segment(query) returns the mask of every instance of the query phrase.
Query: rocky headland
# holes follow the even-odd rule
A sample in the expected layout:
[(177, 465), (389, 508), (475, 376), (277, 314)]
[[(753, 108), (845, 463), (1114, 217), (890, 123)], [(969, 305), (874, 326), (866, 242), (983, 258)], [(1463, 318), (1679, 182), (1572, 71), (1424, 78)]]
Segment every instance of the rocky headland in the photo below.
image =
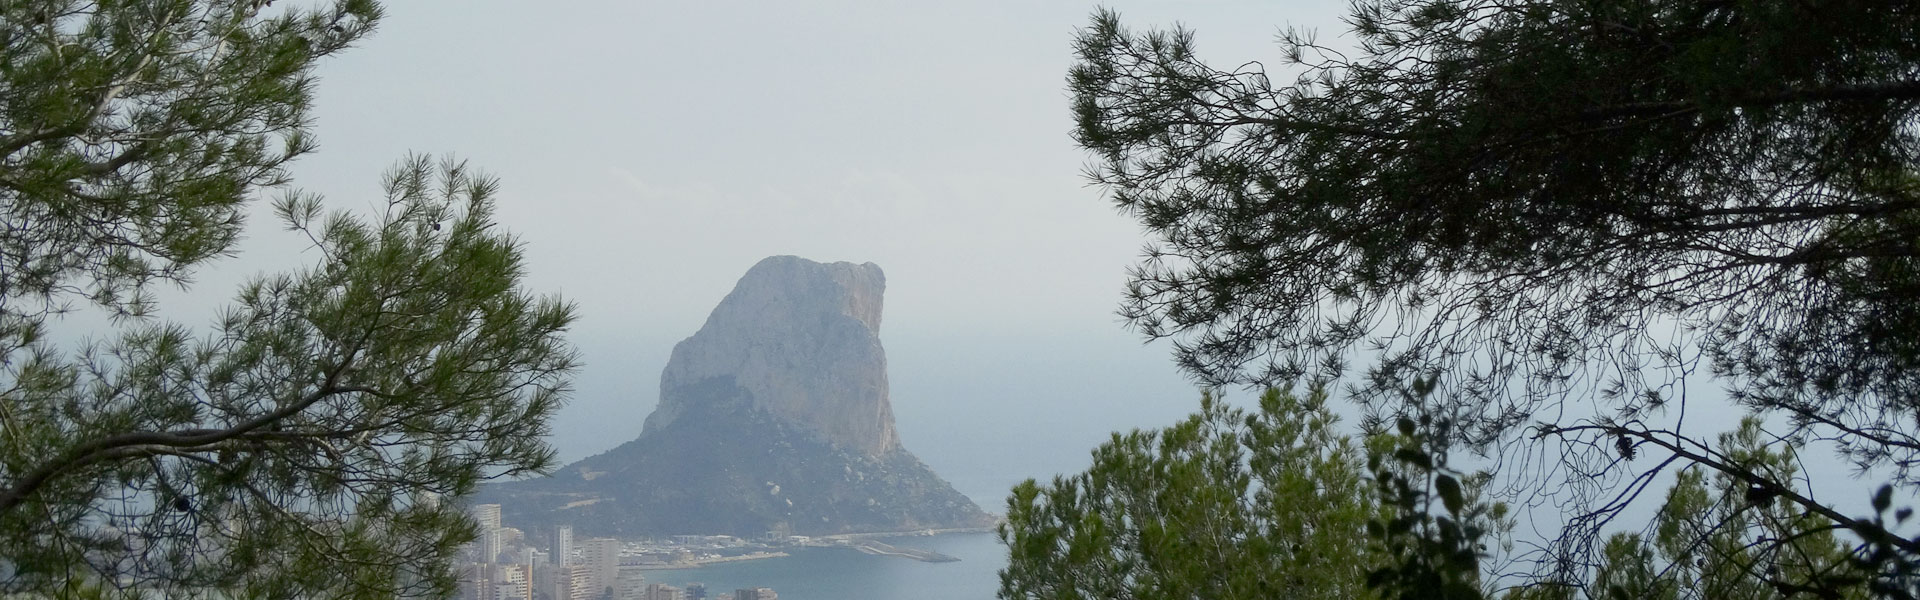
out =
[(792, 256), (776, 256), (754, 265), (715, 309), (698, 332), (676, 345), (662, 374), (659, 403), (635, 440), (563, 468), (550, 477), (486, 486), (478, 502), (498, 502), (511, 520), (540, 528), (569, 523), (584, 534), (622, 536), (685, 534), (757, 535), (769, 532), (809, 535), (987, 526), (990, 517), (903, 448), (893, 423), (884, 350), (878, 337), (886, 278), (874, 264), (819, 263)]

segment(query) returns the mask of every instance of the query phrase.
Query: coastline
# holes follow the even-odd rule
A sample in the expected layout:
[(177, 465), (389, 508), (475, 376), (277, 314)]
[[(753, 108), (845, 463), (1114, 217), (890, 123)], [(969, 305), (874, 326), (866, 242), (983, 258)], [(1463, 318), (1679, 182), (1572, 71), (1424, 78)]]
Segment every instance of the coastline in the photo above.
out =
[(917, 548), (895, 546), (879, 540), (891, 538), (928, 537), (950, 534), (981, 534), (997, 532), (997, 527), (967, 527), (963, 528), (926, 529), (899, 532), (883, 532), (840, 534), (816, 537), (799, 544), (803, 546), (822, 547), (848, 547), (870, 555), (902, 557), (928, 563), (956, 562), (962, 559), (933, 551)]
[[(709, 592), (709, 600), (714, 600), (714, 591), (727, 592), (738, 588), (767, 587), (777, 590), (780, 600), (973, 600), (993, 599), (999, 587), (998, 573), (1006, 566), (1006, 550), (990, 535), (953, 535), (917, 539), (887, 540), (895, 544), (922, 544), (923, 548), (960, 558), (958, 562), (932, 563), (870, 555), (851, 548), (788, 548), (790, 556), (776, 560), (743, 561), (680, 571), (644, 571), (647, 582), (683, 587), (700, 582)], [(731, 594), (720, 594), (727, 600), (732, 600)]]
[(996, 524), (989, 526), (950, 528), (919, 529), (903, 531), (881, 532), (851, 533), (817, 536), (818, 539), (845, 539), (849, 540), (900, 537), (921, 537), (950, 534), (993, 533), (997, 531), (999, 520), (1004, 517), (996, 517)]
[[(905, 531), (848, 533), (815, 537), (809, 542), (797, 544), (801, 547), (843, 547), (857, 550), (865, 554), (906, 558), (925, 562), (952, 562), (960, 559), (935, 552), (912, 548), (903, 548), (879, 542), (881, 538), (927, 537), (952, 534), (975, 534), (994, 533), (997, 527), (969, 527), (962, 528), (924, 529)], [(624, 567), (652, 571), (695, 569), (714, 565), (791, 556), (788, 552), (774, 550), (753, 552), (739, 555), (692, 559), (684, 562), (629, 564)]]
[(769, 552), (755, 552), (739, 555), (697, 559), (685, 562), (663, 563), (654, 563), (634, 565), (623, 565), (642, 570), (670, 570), (693, 569), (719, 564), (784, 557), (789, 556), (787, 552), (775, 551)]
[(876, 540), (862, 540), (851, 545), (860, 552), (872, 555), (902, 557), (929, 563), (952, 562), (959, 562), (959, 558), (929, 550), (914, 548), (905, 548), (883, 543)]

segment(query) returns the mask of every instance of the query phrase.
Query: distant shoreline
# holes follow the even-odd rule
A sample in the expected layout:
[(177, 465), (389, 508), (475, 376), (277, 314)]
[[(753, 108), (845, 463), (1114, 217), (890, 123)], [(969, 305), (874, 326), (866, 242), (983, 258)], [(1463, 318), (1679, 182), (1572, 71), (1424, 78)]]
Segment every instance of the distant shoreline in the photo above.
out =
[[(712, 565), (791, 556), (785, 551), (765, 551), (738, 555), (696, 559), (684, 562), (639, 564), (622, 566), (648, 571), (697, 569)], [(978, 534), (995, 532), (996, 527), (970, 527), (965, 528), (925, 529), (907, 531), (836, 534), (811, 538), (817, 540), (871, 541), (877, 538), (924, 537), (952, 534)], [(960, 560), (935, 552), (906, 548), (898, 548), (872, 542), (882, 547), (871, 547), (864, 544), (829, 544), (809, 543), (802, 547), (844, 547), (857, 550), (871, 555), (892, 556), (930, 562), (947, 562)]]
[(814, 536), (818, 539), (845, 539), (849, 540), (894, 537), (924, 537), (929, 536), (962, 533), (993, 533), (997, 531), (997, 526), (990, 526), (959, 528), (929, 529), (920, 529), (905, 531), (837, 534), (821, 536)]
[(787, 552), (774, 551), (772, 552), (756, 552), (740, 555), (700, 559), (696, 559), (686, 562), (656, 564), (622, 565), (644, 570), (668, 570), (695, 569), (717, 564), (784, 557), (789, 556)]
[(875, 540), (862, 540), (851, 545), (861, 552), (872, 555), (901, 557), (930, 563), (957, 562), (962, 559), (941, 553), (923, 549), (898, 547)]

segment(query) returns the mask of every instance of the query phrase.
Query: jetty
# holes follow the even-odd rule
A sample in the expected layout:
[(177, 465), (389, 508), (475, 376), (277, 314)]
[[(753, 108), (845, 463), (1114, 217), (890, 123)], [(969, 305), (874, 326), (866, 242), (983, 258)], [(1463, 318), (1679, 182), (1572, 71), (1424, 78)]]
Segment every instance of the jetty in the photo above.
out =
[(866, 554), (889, 556), (899, 556), (930, 563), (951, 562), (958, 562), (959, 558), (923, 549), (898, 547), (875, 540), (868, 539), (854, 541), (851, 546)]

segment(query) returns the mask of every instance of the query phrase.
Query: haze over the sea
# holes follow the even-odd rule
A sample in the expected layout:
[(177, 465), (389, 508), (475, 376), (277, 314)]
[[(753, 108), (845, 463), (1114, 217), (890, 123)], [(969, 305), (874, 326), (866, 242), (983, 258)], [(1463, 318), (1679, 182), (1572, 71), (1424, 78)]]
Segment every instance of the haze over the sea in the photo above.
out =
[[(1072, 31), (1086, 24), (1096, 2), (844, 2), (742, 5), (595, 1), (566, 4), (423, 0), (389, 4), (380, 32), (355, 50), (320, 65), (315, 130), (321, 149), (294, 165), (295, 183), (343, 207), (364, 208), (379, 200), (379, 174), (407, 152), (451, 153), (501, 178), (500, 220), (526, 244), (530, 290), (559, 293), (580, 304), (582, 318), (570, 336), (586, 359), (571, 403), (556, 416), (554, 441), (563, 464), (632, 440), (657, 399), (659, 374), (674, 343), (692, 334), (747, 267), (771, 254), (880, 264), (888, 276), (886, 319), (879, 333), (887, 349), (898, 428), (906, 447), (990, 511), (1001, 512), (1007, 486), (1021, 479), (1085, 467), (1087, 453), (1112, 430), (1165, 425), (1196, 407), (1197, 393), (1173, 368), (1166, 345), (1145, 346), (1113, 313), (1144, 239), (1136, 223), (1118, 212), (1079, 176), (1086, 156), (1072, 145), (1064, 84)], [(1187, 2), (1101, 2), (1145, 23), (1183, 22), (1203, 32), (1201, 52), (1224, 60), (1273, 55), (1272, 36), (1286, 22), (1341, 33), (1338, 2), (1225, 2), (1195, 11)], [(167, 306), (175, 317), (195, 323), (192, 309), (224, 302), (242, 276), (306, 263), (305, 240), (282, 231), (261, 204), (240, 257), (204, 273), (192, 296)]]
[(993, 534), (975, 533), (884, 539), (890, 544), (931, 550), (962, 559), (956, 562), (928, 563), (896, 557), (870, 555), (848, 548), (827, 547), (790, 549), (791, 557), (725, 563), (696, 569), (647, 571), (647, 582), (683, 587), (692, 581), (706, 585), (710, 597), (724, 597), (733, 590), (748, 587), (772, 587), (782, 600), (982, 600), (993, 597), (998, 587), (997, 573), (1006, 563), (1005, 551)]

